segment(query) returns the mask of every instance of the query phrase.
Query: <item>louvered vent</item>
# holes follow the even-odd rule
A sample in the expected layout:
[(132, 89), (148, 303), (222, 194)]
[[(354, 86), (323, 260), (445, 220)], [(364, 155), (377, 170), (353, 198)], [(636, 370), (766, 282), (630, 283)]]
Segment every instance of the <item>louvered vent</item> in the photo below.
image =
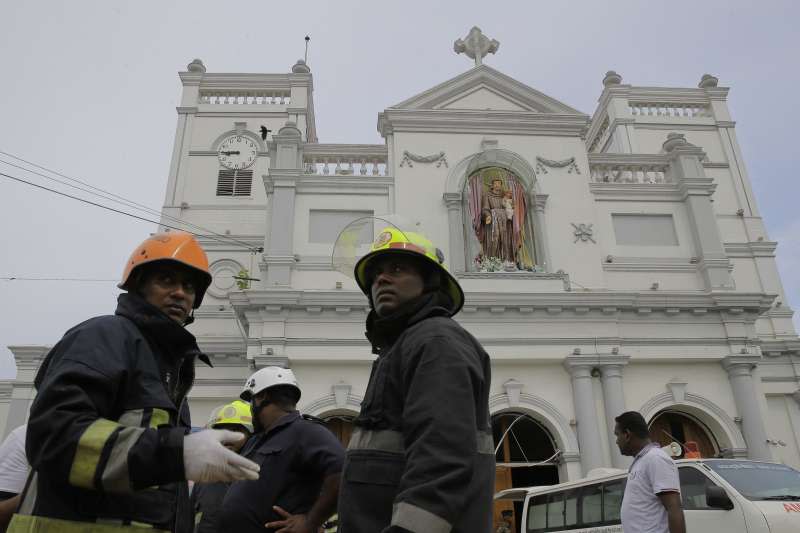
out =
[(220, 170), (219, 172), (216, 196), (249, 196), (251, 192), (253, 170)]

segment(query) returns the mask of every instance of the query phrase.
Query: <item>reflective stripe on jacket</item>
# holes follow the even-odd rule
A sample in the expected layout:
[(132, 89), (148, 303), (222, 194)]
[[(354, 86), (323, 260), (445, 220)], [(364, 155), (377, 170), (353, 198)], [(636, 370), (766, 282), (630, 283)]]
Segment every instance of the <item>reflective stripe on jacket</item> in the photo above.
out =
[(182, 533), (192, 531), (193, 519), (183, 467), (183, 438), (191, 426), (185, 398), (194, 381), (194, 359), (200, 354), (193, 336), (176, 322), (137, 296), (121, 294), (116, 315), (93, 318), (71, 329), (48, 354), (35, 380), (38, 394), (31, 407), (26, 443), (27, 456), (32, 468), (32, 476), (24, 493), (19, 514), (9, 531), (50, 531), (50, 519), (77, 523), (94, 531), (115, 531), (143, 526)]

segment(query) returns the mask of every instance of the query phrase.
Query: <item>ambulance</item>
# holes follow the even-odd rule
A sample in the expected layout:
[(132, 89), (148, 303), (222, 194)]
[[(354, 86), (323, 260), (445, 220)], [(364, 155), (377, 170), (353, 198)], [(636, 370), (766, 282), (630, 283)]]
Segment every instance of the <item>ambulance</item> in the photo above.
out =
[[(735, 459), (685, 459), (676, 461), (680, 479), (682, 502), (688, 531), (707, 533), (800, 533), (800, 472), (784, 464)], [(620, 511), (627, 475), (623, 469), (594, 469), (587, 478), (551, 486), (507, 489), (496, 494), (495, 500), (523, 501), (520, 533), (570, 532), (575, 533), (621, 533)]]

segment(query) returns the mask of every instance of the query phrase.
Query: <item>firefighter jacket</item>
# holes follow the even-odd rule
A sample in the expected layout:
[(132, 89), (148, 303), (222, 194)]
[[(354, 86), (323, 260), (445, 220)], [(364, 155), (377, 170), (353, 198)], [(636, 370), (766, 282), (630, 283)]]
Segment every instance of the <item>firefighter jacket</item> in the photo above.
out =
[(488, 403), (490, 384), (490, 360), (480, 344), (450, 317), (446, 307), (439, 305), (439, 293), (428, 293), (404, 306), (389, 317), (377, 318), (373, 310), (367, 318), (367, 335), (379, 357), (374, 363), (365, 396), (346, 455), (338, 512), (340, 533), (412, 532), (417, 533), (487, 533), (491, 530), (495, 464)]
[(185, 398), (194, 381), (194, 362), (197, 357), (209, 364), (206, 356), (200, 353), (193, 335), (172, 319), (135, 294), (120, 294), (115, 315), (93, 318), (71, 329), (47, 355), (34, 381), (38, 394), (31, 407), (27, 434), (26, 451), (32, 471), (20, 508), (9, 528), (9, 532), (106, 532), (127, 531), (144, 526), (156, 531), (191, 532), (193, 520), (183, 462), (183, 439), (191, 426)]

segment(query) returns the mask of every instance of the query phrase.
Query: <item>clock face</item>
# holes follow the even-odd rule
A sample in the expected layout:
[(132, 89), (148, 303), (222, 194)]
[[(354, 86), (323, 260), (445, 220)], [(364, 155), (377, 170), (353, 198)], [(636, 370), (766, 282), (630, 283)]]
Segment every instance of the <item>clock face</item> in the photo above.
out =
[(255, 142), (247, 137), (242, 135), (232, 135), (224, 140), (221, 144), (218, 151), (218, 157), (221, 165), (230, 169), (242, 169), (250, 167), (255, 161), (257, 154), (257, 146)]

